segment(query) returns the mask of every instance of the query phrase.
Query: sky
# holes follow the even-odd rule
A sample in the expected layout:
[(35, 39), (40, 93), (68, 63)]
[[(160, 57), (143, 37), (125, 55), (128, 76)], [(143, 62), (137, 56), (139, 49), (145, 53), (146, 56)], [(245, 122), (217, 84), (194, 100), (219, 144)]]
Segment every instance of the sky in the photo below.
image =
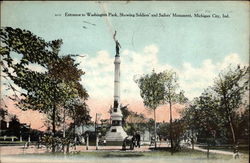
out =
[[(87, 2), (74, 2), (58, 1), (51, 2), (43, 1), (41, 2), (36, 1), (32, 2), (1, 2), (1, 27), (9, 26), (29, 30), (36, 35), (48, 41), (59, 39), (63, 39), (63, 44), (61, 48), (60, 55), (74, 54), (80, 54), (84, 56), (76, 58), (76, 62), (80, 63), (79, 68), (86, 72), (81, 82), (88, 92), (90, 96), (88, 103), (91, 110), (92, 117), (97, 113), (102, 113), (102, 118), (107, 118), (109, 109), (113, 102), (115, 43), (113, 39), (113, 34), (116, 29), (117, 33), (116, 38), (121, 43), (121, 103), (124, 105), (129, 105), (129, 109), (139, 113), (143, 113), (152, 118), (152, 113), (148, 112), (143, 105), (139, 89), (134, 80), (135, 77), (152, 72), (153, 69), (158, 72), (168, 69), (174, 70), (178, 74), (180, 88), (185, 91), (185, 95), (191, 100), (201, 94), (204, 89), (213, 84), (213, 80), (217, 77), (219, 73), (230, 65), (248, 65), (249, 57), (249, 2), (197, 2), (193, 1), (187, 2)], [(161, 106), (157, 114), (158, 121), (169, 121), (169, 111), (168, 106)], [(39, 113), (28, 113), (20, 111), (12, 106), (11, 109), (14, 113), (18, 112), (23, 121), (30, 121), (27, 115), (32, 114), (36, 114), (41, 117)], [(87, 13), (96, 14), (117, 14), (117, 16), (87, 16)], [(179, 117), (178, 111), (183, 107), (177, 104), (174, 115), (175, 119)], [(30, 65), (34, 70), (43, 71), (42, 68), (36, 65)], [(190, 15), (193, 17), (174, 17), (173, 14), (182, 15)], [(195, 17), (194, 14), (203, 15), (208, 15), (211, 17)], [(148, 17), (136, 16), (136, 14), (150, 15)], [(160, 14), (170, 15), (170, 17), (159, 17)], [(71, 14), (79, 14), (82, 16), (68, 16)], [(120, 16), (121, 13), (130, 16)], [(43, 124), (35, 125), (34, 121), (34, 126), (36, 127)], [(158, 17), (153, 17), (156, 13)], [(6, 101), (10, 105), (12, 102)], [(5, 91), (5, 94), (11, 93)]]

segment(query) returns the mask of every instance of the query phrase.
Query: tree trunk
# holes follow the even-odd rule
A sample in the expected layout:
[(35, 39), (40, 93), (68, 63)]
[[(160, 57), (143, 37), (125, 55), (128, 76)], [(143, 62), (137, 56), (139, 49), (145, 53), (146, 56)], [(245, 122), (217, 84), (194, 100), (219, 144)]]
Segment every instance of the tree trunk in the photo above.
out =
[(230, 116), (228, 116), (228, 119), (231, 131), (233, 139), (233, 145), (234, 153), (237, 153), (238, 151), (238, 146), (236, 140), (235, 133), (233, 125), (232, 120)]
[(156, 112), (155, 114), (156, 110), (155, 112), (156, 109), (154, 109), (154, 134), (155, 144), (155, 148), (157, 148), (156, 135)]
[(52, 117), (52, 137), (53, 135), (52, 140), (52, 153), (55, 153), (55, 140), (56, 126), (56, 121), (55, 123), (56, 119), (56, 107), (54, 104), (53, 108)]
[(65, 127), (66, 128), (65, 124), (66, 112), (65, 114), (65, 109), (64, 107), (63, 118), (63, 138), (67, 137), (66, 136), (65, 129), (66, 131)]
[(73, 126), (74, 124), (73, 128), (73, 132), (74, 144), (74, 148), (76, 151), (76, 138), (77, 140), (76, 135), (76, 113), (74, 109), (74, 119)]
[(191, 138), (192, 150), (194, 150), (194, 142), (193, 129), (191, 129), (191, 135), (192, 133)]
[[(226, 108), (226, 112), (228, 119), (229, 124), (231, 131), (233, 140), (234, 154), (238, 149), (237, 148), (237, 144), (235, 134), (234, 128), (231, 115), (228, 108), (229, 108), (227, 104), (227, 99), (225, 103), (224, 104), (224, 105)], [(224, 94), (224, 99), (226, 99), (226, 97)]]
[(171, 147), (171, 155), (173, 155), (173, 143), (172, 130), (172, 105), (170, 101), (170, 133)]
[(207, 142), (207, 159), (209, 159), (209, 151), (210, 147), (209, 142)]
[[(65, 141), (66, 134), (65, 131), (65, 117), (66, 119), (65, 115), (66, 117), (65, 113), (65, 109), (64, 107), (63, 114), (63, 140)], [(62, 145), (63, 153), (65, 153), (65, 144), (63, 141)]]

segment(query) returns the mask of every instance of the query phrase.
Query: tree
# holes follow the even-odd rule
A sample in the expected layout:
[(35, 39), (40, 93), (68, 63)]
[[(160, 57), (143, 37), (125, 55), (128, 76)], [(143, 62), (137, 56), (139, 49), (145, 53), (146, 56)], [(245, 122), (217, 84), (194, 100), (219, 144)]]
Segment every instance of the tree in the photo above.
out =
[(129, 111), (128, 106), (127, 108), (127, 104), (126, 106), (122, 106), (121, 108), (122, 116), (123, 114), (122, 121), (122, 125), (125, 126), (126, 125), (126, 121), (129, 115), (131, 115), (131, 111)]
[(74, 131), (73, 133), (75, 136), (75, 127), (78, 126), (85, 124), (88, 124), (91, 120), (91, 116), (89, 114), (89, 110), (88, 106), (85, 102), (80, 100), (81, 99), (73, 99), (72, 101), (67, 104), (66, 105), (65, 107), (67, 110), (69, 117), (71, 117), (73, 121), (73, 127)]
[(164, 85), (160, 87), (164, 90), (164, 103), (169, 104), (170, 110), (170, 130), (171, 148), (171, 154), (173, 154), (173, 142), (172, 131), (173, 133), (172, 124), (172, 106), (177, 103), (183, 103), (187, 101), (187, 99), (184, 95), (184, 91), (180, 91), (178, 94), (177, 91), (179, 88), (179, 86), (177, 82), (177, 77), (176, 73), (170, 70), (165, 70), (159, 74), (160, 80), (159, 78), (160, 85)]
[(0, 120), (5, 120), (6, 115), (8, 115), (8, 114), (7, 110), (6, 110), (1, 107), (0, 108)]
[[(73, 99), (79, 96), (83, 97), (87, 97), (86, 92), (79, 84), (79, 76), (83, 75), (81, 71), (76, 68), (76, 65), (73, 64), (74, 69), (71, 69), (64, 65), (62, 65), (65, 60), (71, 63), (73, 62), (71, 58), (59, 57), (59, 53), (62, 42), (62, 40), (56, 40), (48, 42), (26, 30), (14, 29), (10, 27), (1, 28), (0, 34), (1, 40), (1, 47), (0, 52), (3, 59), (1, 63), (3, 70), (7, 77), (13, 81), (15, 85), (21, 88), (20, 96), (16, 95), (12, 100), (18, 100), (17, 106), (23, 110), (32, 109), (47, 114), (52, 123), (52, 133), (55, 138), (57, 118), (58, 109), (66, 104), (66, 101)], [(32, 64), (36, 64), (45, 68), (46, 72), (41, 72), (33, 71), (27, 67)], [(53, 153), (55, 150), (55, 143), (53, 140), (52, 149)], [(15, 58), (20, 58), (18, 63), (14, 62)], [(68, 78), (62, 78), (63, 74)], [(70, 63), (69, 66), (73, 66)]]
[(244, 67), (242, 68), (239, 66), (236, 68), (229, 67), (227, 71), (223, 72), (220, 73), (218, 78), (215, 79), (215, 83), (214, 84), (213, 89), (219, 101), (219, 105), (218, 110), (220, 115), (226, 122), (230, 128), (233, 142), (236, 152), (237, 142), (238, 144), (237, 139), (235, 131), (235, 125), (233, 120), (236, 115), (236, 111), (242, 106), (243, 102), (243, 98), (245, 94), (249, 89), (248, 84), (249, 86), (249, 67)]
[(182, 112), (182, 118), (185, 123), (186, 123), (187, 127), (187, 129), (191, 130), (191, 137), (192, 149), (194, 146), (194, 132), (197, 132), (199, 138), (205, 139), (205, 143), (207, 143), (207, 157), (209, 157), (209, 149), (210, 145), (214, 142), (216, 137), (220, 135), (223, 131), (224, 127), (220, 117), (217, 112), (218, 102), (215, 97), (214, 97), (211, 89), (206, 89), (199, 97), (195, 98), (193, 102)]
[[(68, 85), (73, 89), (70, 95), (74, 95), (77, 91), (77, 95), (73, 97), (68, 97), (69, 100), (68, 100), (64, 102), (66, 103), (62, 104), (63, 120), (63, 128), (64, 134), (63, 134), (65, 137), (65, 122), (66, 116), (68, 116), (73, 119), (75, 125), (76, 123), (78, 126), (82, 117), (82, 123), (84, 123), (90, 118), (87, 103), (86, 105), (85, 100), (87, 100), (89, 96), (86, 90), (80, 83), (82, 75), (86, 74), (82, 70), (77, 67), (79, 64), (74, 62), (76, 61), (69, 55), (66, 56), (63, 56), (59, 58), (58, 62), (52, 63), (48, 71), (48, 74), (54, 78), (62, 80), (64, 82)], [(80, 112), (81, 109), (81, 114), (74, 115), (78, 112)]]
[(122, 106), (124, 107), (121, 107), (121, 111), (123, 115), (123, 117), (122, 122), (126, 132), (130, 135), (132, 135), (137, 132), (140, 131), (138, 132), (144, 133), (146, 128), (145, 126), (146, 120), (145, 116), (143, 114), (139, 114), (136, 112), (129, 110), (130, 109), (126, 106)]
[[(164, 86), (161, 81), (161, 75), (153, 70), (152, 73), (141, 76), (140, 78), (135, 80), (135, 81), (140, 89), (140, 94), (143, 100), (144, 105), (150, 110), (153, 110), (154, 114), (154, 125), (155, 123), (154, 130), (154, 135), (156, 141), (156, 138), (156, 113), (155, 113), (158, 106), (162, 104), (164, 99)], [(155, 140), (155, 149), (156, 147), (156, 142)]]
[(197, 108), (197, 105), (193, 104), (191, 104), (185, 108), (181, 113), (182, 114), (182, 118), (180, 119), (183, 119), (187, 126), (187, 131), (188, 129), (191, 133), (187, 135), (188, 137), (189, 138), (190, 138), (193, 151), (194, 149), (194, 142), (195, 134), (197, 131), (199, 123), (197, 120), (197, 118), (199, 118), (198, 112), (196, 108)]
[(237, 121), (236, 129), (237, 137), (240, 139), (242, 139), (246, 141), (245, 143), (248, 144), (249, 142), (249, 105), (244, 111), (239, 113), (239, 115), (235, 118), (237, 118), (236, 123)]
[(148, 120), (145, 124), (145, 126), (148, 130), (151, 136), (152, 133), (154, 133), (154, 120), (151, 118), (149, 119)]
[[(248, 88), (248, 68), (242, 68), (239, 67), (235, 69), (230, 68), (222, 73), (220, 73), (218, 78), (216, 78), (213, 87), (208, 88), (185, 109), (182, 114), (182, 118), (186, 121), (189, 129), (193, 129), (197, 131), (199, 137), (205, 137), (208, 147), (208, 158), (209, 156), (209, 146), (215, 138), (222, 138), (224, 142), (229, 140), (230, 135), (234, 145), (236, 148), (237, 140), (237, 135), (240, 136), (248, 135), (248, 114), (249, 100), (244, 98), (248, 96), (247, 92)], [(237, 150), (235, 147), (235, 151)]]

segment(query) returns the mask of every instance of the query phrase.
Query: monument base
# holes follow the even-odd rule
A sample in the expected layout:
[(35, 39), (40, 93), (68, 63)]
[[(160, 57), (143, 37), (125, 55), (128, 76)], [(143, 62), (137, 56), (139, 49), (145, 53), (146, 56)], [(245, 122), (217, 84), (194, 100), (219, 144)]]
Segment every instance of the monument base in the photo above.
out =
[(122, 144), (124, 140), (127, 136), (127, 135), (123, 128), (121, 127), (123, 126), (111, 126), (110, 130), (107, 132), (106, 137), (107, 144), (116, 145), (116, 144), (118, 145), (122, 145)]
[(123, 142), (124, 141), (107, 141), (106, 145), (109, 146), (121, 146), (122, 148)]

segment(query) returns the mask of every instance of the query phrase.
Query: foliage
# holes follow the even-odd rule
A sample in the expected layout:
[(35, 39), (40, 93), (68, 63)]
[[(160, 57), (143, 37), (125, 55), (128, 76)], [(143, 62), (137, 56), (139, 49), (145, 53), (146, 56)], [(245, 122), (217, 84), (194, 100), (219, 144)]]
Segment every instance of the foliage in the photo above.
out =
[(143, 114), (139, 114), (136, 112), (132, 112), (134, 111), (129, 110), (127, 106), (125, 106), (121, 108), (121, 109), (123, 116), (123, 125), (125, 129), (125, 131), (129, 134), (127, 135), (132, 135), (138, 132), (144, 133), (146, 129), (145, 125), (146, 121), (146, 119), (144, 115)]
[[(1, 54), (3, 58), (2, 64), (3, 68), (3, 72), (7, 74), (7, 75), (14, 83), (25, 91), (21, 92), (23, 97), (19, 102), (18, 105), (23, 110), (27, 109), (31, 109), (46, 113), (51, 110), (55, 104), (55, 101), (64, 101), (69, 89), (65, 83), (58, 79), (53, 77), (49, 76), (47, 72), (38, 72), (31, 70), (27, 67), (30, 64), (34, 63), (42, 66), (49, 70), (52, 64), (58, 63), (59, 58), (58, 55), (59, 50), (63, 40), (57, 40), (49, 42), (44, 41), (42, 38), (36, 36), (29, 31), (18, 29), (14, 29), (10, 27), (6, 27), (1, 29)], [(20, 60), (18, 63), (14, 62), (15, 56), (16, 54)]]
[(123, 106), (120, 108), (123, 116), (122, 119), (122, 125), (124, 126), (126, 123), (128, 117), (131, 113), (131, 112), (128, 108), (127, 106)]
[(143, 100), (144, 105), (148, 108), (151, 109), (155, 110), (159, 105), (163, 103), (164, 93), (164, 87), (160, 81), (161, 77), (160, 74), (153, 71), (151, 74), (147, 74), (142, 76), (138, 79), (135, 80), (135, 81), (140, 89), (140, 94)]
[(229, 67), (227, 71), (226, 72), (222, 72), (220, 73), (218, 78), (215, 79), (215, 82), (213, 88), (215, 95), (217, 98), (219, 102), (218, 111), (221, 117), (227, 124), (230, 128), (233, 142), (236, 146), (237, 140), (237, 138), (235, 132), (235, 123), (233, 120), (236, 115), (236, 111), (242, 106), (243, 102), (243, 98), (245, 94), (248, 90), (249, 82), (249, 67), (244, 67), (242, 68), (239, 66), (236, 68)]
[[(56, 40), (48, 42), (26, 30), (16, 29), (10, 27), (1, 28), (0, 34), (1, 40), (1, 45), (0, 53), (3, 59), (2, 58), (1, 64), (3, 68), (3, 72), (6, 74), (8, 78), (12, 80), (15, 85), (22, 89), (20, 93), (21, 96), (15, 95), (16, 98), (8, 97), (19, 102), (17, 106), (23, 110), (32, 109), (47, 114), (48, 118), (52, 124), (52, 131), (55, 136), (56, 126), (61, 120), (59, 108), (64, 108), (67, 102), (79, 97), (85, 100), (88, 98), (87, 91), (80, 85), (81, 76), (85, 74), (83, 71), (77, 68), (78, 64), (75, 64), (73, 59), (69, 56), (59, 57), (60, 48), (62, 44), (62, 40)], [(28, 67), (33, 64), (36, 64), (45, 68), (46, 72), (40, 72), (32, 70)], [(82, 109), (87, 107), (85, 103), (80, 107), (77, 106), (75, 111), (78, 115), (79, 112), (86, 114), (87, 118), (89, 112), (84, 109)], [(74, 116), (75, 117), (79, 122), (79, 117)]]
[(87, 104), (83, 101), (79, 99), (74, 99), (70, 101), (65, 105), (66, 112), (67, 110), (67, 115), (72, 118), (73, 122), (72, 125), (73, 127), (72, 134), (75, 135), (75, 127), (77, 126), (89, 124), (91, 120), (91, 116), (89, 115), (89, 111), (90, 111)]
[(249, 135), (248, 126), (249, 111), (248, 106), (249, 106), (248, 102), (245, 98), (246, 93), (248, 89), (247, 87), (248, 83), (248, 67), (240, 68), (239, 65), (236, 69), (232, 69), (231, 67), (222, 73), (220, 73), (219, 77), (215, 79), (214, 85), (205, 90), (198, 98), (195, 98), (193, 102), (183, 111), (182, 116), (183, 119), (187, 125), (189, 130), (193, 130), (198, 133), (198, 137), (205, 138), (207, 143), (211, 144), (213, 140), (220, 138), (223, 142), (227, 141), (231, 138), (235, 146), (238, 137), (244, 137)]
[(7, 110), (6, 110), (1, 107), (0, 108), (0, 117), (1, 119), (0, 120), (5, 120), (6, 115), (8, 115), (8, 114)]
[[(177, 93), (179, 86), (177, 82), (178, 79), (176, 73), (171, 70), (165, 70), (159, 74), (160, 78), (160, 82), (162, 86), (163, 84), (164, 96), (164, 103), (169, 104), (170, 110), (170, 127), (169, 132), (170, 130), (171, 148), (171, 152), (173, 155), (173, 149), (178, 147), (174, 147), (173, 140), (173, 135), (172, 116), (172, 106), (177, 103), (183, 103), (187, 102), (188, 99), (184, 96), (184, 91), (181, 90), (179, 93)], [(176, 144), (178, 144), (177, 142)]]
[(86, 74), (82, 70), (77, 67), (79, 64), (74, 62), (76, 61), (71, 57), (68, 55), (66, 56), (60, 57), (58, 62), (54, 62), (48, 71), (49, 75), (53, 77), (54, 78), (63, 80), (66, 83), (76, 90), (80, 98), (82, 98), (85, 100), (87, 100), (89, 96), (85, 88), (79, 83), (81, 80), (82, 75)]
[[(173, 129), (174, 129), (172, 133), (173, 143), (173, 149), (175, 152), (180, 150), (181, 149), (181, 145), (180, 143), (181, 141), (184, 137), (187, 127), (187, 126), (184, 120), (182, 119), (177, 119), (173, 121), (172, 125)], [(160, 123), (157, 129), (157, 134), (158, 134), (160, 138), (166, 139), (170, 139), (171, 137), (169, 130), (170, 130), (170, 123)]]
[[(140, 89), (140, 94), (143, 100), (144, 105), (150, 110), (153, 110), (154, 112), (154, 126), (155, 124), (154, 131), (154, 136), (156, 139), (156, 109), (159, 105), (163, 104), (164, 100), (164, 86), (161, 81), (161, 75), (153, 70), (152, 73), (141, 76), (140, 78), (135, 80), (135, 81)], [(156, 141), (155, 143), (155, 149), (156, 147)]]
[(176, 103), (183, 103), (187, 102), (188, 99), (184, 96), (184, 91), (181, 90), (178, 94), (177, 92), (179, 88), (179, 84), (177, 82), (178, 78), (176, 74), (176, 73), (171, 70), (166, 70), (160, 73), (159, 72), (160, 80), (160, 81), (163, 86), (164, 87), (160, 87), (164, 90), (164, 103), (168, 103), (168, 104), (172, 105)]

